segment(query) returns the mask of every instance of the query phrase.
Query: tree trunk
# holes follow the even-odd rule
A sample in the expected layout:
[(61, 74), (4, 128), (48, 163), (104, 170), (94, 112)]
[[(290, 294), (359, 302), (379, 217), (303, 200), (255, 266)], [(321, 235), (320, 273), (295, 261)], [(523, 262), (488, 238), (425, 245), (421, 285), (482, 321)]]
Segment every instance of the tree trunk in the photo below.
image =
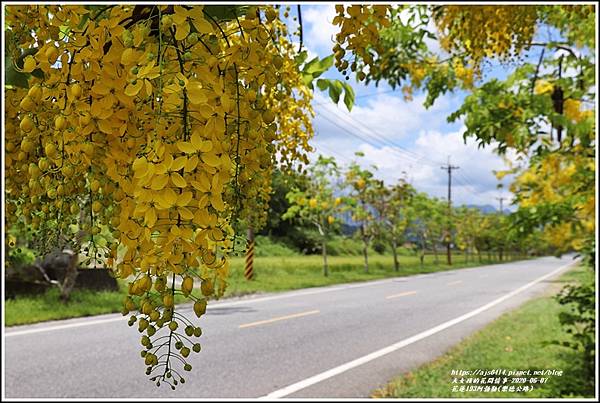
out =
[(439, 263), (438, 256), (437, 248), (435, 244), (435, 243), (432, 244), (432, 248), (433, 250), (435, 263), (437, 264)]
[(87, 217), (86, 210), (82, 208), (79, 213), (78, 222), (80, 229), (76, 234), (75, 241), (73, 246), (74, 250), (64, 248), (63, 253), (69, 255), (68, 264), (65, 271), (65, 275), (61, 282), (57, 284), (60, 292), (59, 295), (59, 299), (64, 303), (69, 301), (71, 293), (75, 286), (77, 275), (78, 277), (78, 259), (82, 241), (87, 234), (82, 228)]
[(363, 240), (363, 251), (364, 261), (365, 273), (368, 273), (368, 240), (366, 236), (366, 232), (364, 226), (365, 225), (361, 225), (361, 233)]
[(478, 248), (477, 250), (478, 260), (480, 264), (482, 261), (481, 251)]
[(366, 242), (364, 242), (363, 252), (364, 260), (365, 273), (368, 273), (368, 243)]
[(65, 271), (65, 276), (60, 287), (60, 300), (64, 303), (68, 302), (71, 293), (75, 285), (76, 280), (78, 273), (78, 254), (75, 252), (70, 250), (65, 250), (64, 252), (70, 254), (69, 263)]
[(325, 277), (328, 277), (328, 266), (327, 257), (326, 240), (323, 240), (322, 242), (322, 246), (323, 266), (323, 273)]
[(420, 254), (419, 259), (420, 257), (420, 265), (422, 269), (424, 264), (425, 251), (426, 241), (425, 243), (425, 238), (422, 238), (421, 241), (421, 245)]
[(399, 263), (397, 253), (397, 242), (395, 238), (393, 238), (392, 241), (392, 248), (394, 263), (394, 269), (397, 273), (399, 270)]

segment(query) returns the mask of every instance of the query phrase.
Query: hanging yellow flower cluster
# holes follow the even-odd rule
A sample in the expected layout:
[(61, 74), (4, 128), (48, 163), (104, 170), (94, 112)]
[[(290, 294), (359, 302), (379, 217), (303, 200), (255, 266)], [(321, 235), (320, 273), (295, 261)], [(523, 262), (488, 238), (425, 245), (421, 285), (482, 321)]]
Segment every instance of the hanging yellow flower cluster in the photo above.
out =
[[(557, 248), (567, 250), (571, 247), (579, 252), (585, 245), (584, 239), (595, 237), (595, 191), (593, 185), (596, 164), (592, 155), (584, 158), (583, 146), (576, 145), (573, 150), (577, 153), (573, 155), (563, 154), (550, 154), (535, 162), (518, 176), (510, 188), (513, 193), (518, 194), (520, 208), (533, 208), (546, 204), (569, 204), (573, 209), (573, 214), (568, 219), (544, 227), (545, 239)], [(587, 182), (589, 186), (581, 186)]]
[[(387, 79), (392, 86), (406, 82), (402, 87), (405, 99), (410, 100), (415, 91), (425, 86), (434, 77), (454, 77), (458, 85), (465, 89), (472, 89), (474, 80), (479, 77), (471, 62), (462, 57), (455, 57), (442, 61), (437, 55), (419, 47), (427, 44), (418, 42), (424, 39), (418, 32), (425, 32), (426, 28), (422, 20), (425, 10), (420, 7), (380, 5), (336, 5), (336, 16), (332, 22), (341, 28), (336, 35), (334, 48), (335, 64), (341, 73), (349, 77), (348, 68), (355, 73), (358, 81)], [(405, 38), (409, 30), (416, 32), (411, 41), (405, 39), (403, 44), (399, 37)], [(406, 55), (397, 47), (408, 47)], [(443, 37), (439, 40), (448, 42), (448, 38)], [(432, 8), (444, 8), (447, 6), (435, 6)]]
[(482, 60), (486, 57), (496, 56), (502, 59), (508, 59), (517, 55), (529, 45), (533, 36), (538, 15), (538, 7), (526, 5), (519, 6), (513, 5), (493, 5), (489, 6), (477, 5), (469, 6), (465, 5), (449, 6), (439, 7), (440, 13), (435, 16), (435, 20), (441, 35), (440, 43), (446, 51), (465, 51), (470, 58), (474, 67), (477, 71)]
[[(19, 210), (30, 224), (53, 221), (52, 231), (67, 237), (74, 229), (89, 235), (83, 242), (94, 259), (104, 261), (121, 278), (131, 280), (123, 312), (138, 311), (129, 321), (138, 323), (148, 375), (159, 369), (152, 379), (173, 386), (185, 380), (174, 372), (172, 356), (177, 353), (187, 371), (192, 368), (185, 360), (191, 350), (200, 351), (200, 345), (188, 338), (201, 335), (201, 330), (175, 311), (174, 299), (179, 294), (195, 303), (194, 310), (198, 317), (204, 313), (208, 299), (221, 296), (225, 290), (235, 225), (242, 220), (260, 221), (260, 216), (251, 216), (268, 202), (271, 170), (277, 159), (290, 166), (297, 159), (307, 163), (308, 139), (312, 136), (310, 103), (312, 94), (303, 83), (294, 60), (294, 52), (275, 7), (249, 7), (243, 15), (216, 18), (202, 6), (126, 5), (87, 7), (75, 5), (15, 5), (7, 7), (6, 18), (11, 40), (10, 51), (20, 70), (32, 73), (27, 90), (15, 88), (6, 90), (6, 165), (7, 217)], [(177, 331), (183, 322), (186, 336)]]
[(335, 65), (341, 73), (348, 76), (347, 70), (349, 66), (352, 72), (356, 72), (359, 81), (364, 80), (368, 71), (357, 71), (357, 65), (355, 61), (351, 63), (345, 58), (346, 54), (360, 58), (367, 67), (374, 68), (374, 53), (383, 54), (385, 50), (381, 43), (379, 31), (380, 27), (388, 27), (391, 23), (389, 12), (392, 6), (386, 5), (364, 5), (354, 4), (349, 6), (339, 5), (334, 6), (337, 14), (332, 23), (339, 26), (340, 30), (336, 37), (336, 44), (333, 48), (335, 57)]

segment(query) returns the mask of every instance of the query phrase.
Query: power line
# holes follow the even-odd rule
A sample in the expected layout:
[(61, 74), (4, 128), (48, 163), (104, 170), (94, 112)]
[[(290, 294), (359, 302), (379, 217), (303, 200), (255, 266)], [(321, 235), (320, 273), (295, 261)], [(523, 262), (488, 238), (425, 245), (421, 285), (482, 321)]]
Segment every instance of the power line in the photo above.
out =
[(481, 195), (470, 189), (475, 187), (471, 184), (466, 183), (466, 182), (459, 177), (454, 178), (459, 184), (463, 185), (463, 188), (458, 189), (463, 190), (469, 193), (479, 199), (479, 201), (484, 202), (482, 203), (487, 203), (488, 201), (484, 199)]
[(408, 152), (401, 149), (396, 145), (385, 144), (381, 144), (381, 139), (378, 144), (373, 138), (366, 134), (361, 131), (358, 131), (364, 135), (362, 135), (350, 130), (346, 127), (342, 126), (332, 119), (326, 115), (322, 113), (317, 111), (317, 113), (328, 121), (335, 126), (341, 129), (346, 133), (354, 137), (359, 139), (368, 144), (376, 148), (380, 148), (384, 146), (390, 147), (391, 151), (396, 153), (404, 158), (408, 158), (412, 160), (412, 162), (417, 163), (420, 161), (420, 157), (416, 157), (412, 155)]
[[(375, 143), (373, 139), (369, 137), (367, 138), (347, 128), (342, 126), (332, 119), (326, 115), (322, 113), (317, 111), (318, 114), (337, 127), (343, 130), (348, 134), (361, 140), (372, 146), (377, 148), (383, 146), (379, 143), (380, 144)], [(391, 151), (396, 153), (404, 158), (408, 158), (413, 164), (418, 164), (423, 159), (426, 157), (415, 154), (419, 157), (413, 157), (411, 154), (403, 153), (402, 150), (398, 150), (394, 147), (390, 147)], [(455, 179), (467, 187), (466, 189), (483, 203), (488, 203), (482, 197), (468, 188), (468, 187), (476, 187), (473, 185), (464, 183), (457, 178)], [(429, 164), (433, 166), (433, 162)], [(459, 192), (463, 190), (459, 188)], [(359, 133), (363, 133), (361, 130)]]
[(350, 162), (350, 159), (337, 152), (330, 148), (326, 146), (321, 143), (319, 146), (319, 148), (321, 148), (330, 153), (336, 156), (341, 160), (346, 162)]
[[(438, 161), (434, 161), (427, 158), (426, 156), (419, 154), (391, 141), (371, 128), (367, 126), (350, 115), (345, 113), (337, 113), (331, 113), (340, 118), (345, 118), (352, 122), (347, 122), (354, 126), (357, 129), (369, 136), (376, 139), (385, 145), (394, 148), (398, 148), (403, 152), (410, 155), (414, 158), (416, 158), (416, 162), (420, 162), (424, 160), (428, 163), (433, 166), (437, 166), (441, 163)], [(324, 116), (321, 112), (320, 115)]]
[[(339, 118), (345, 118), (346, 120), (340, 119), (345, 123), (350, 124), (356, 132), (350, 130), (346, 127), (342, 126), (338, 123), (322, 112), (317, 111), (317, 113), (335, 126), (343, 130), (348, 134), (365, 142), (368, 144), (377, 148), (387, 146), (398, 155), (408, 159), (409, 165), (424, 163), (434, 166), (439, 166), (439, 163), (432, 160), (423, 155), (411, 151), (390, 141), (372, 129), (366, 126), (361, 122), (349, 115), (344, 113), (332, 113), (327, 111)], [(474, 191), (477, 187), (469, 177), (461, 171), (458, 171), (459, 176), (454, 179), (466, 187), (463, 189), (470, 193), (483, 203), (489, 203), (482, 196)], [(359, 126), (363, 126), (366, 130), (361, 129)], [(464, 191), (460, 187), (458, 191)]]
[(459, 172), (458, 173), (466, 185), (467, 185), (475, 189), (476, 187), (472, 182), (466, 175), (461, 172), (463, 171)]
[[(332, 124), (337, 127), (343, 130), (347, 134), (356, 138), (368, 144), (377, 148), (381, 147), (381, 144), (376, 144), (371, 138), (365, 137), (352, 131), (347, 128), (340, 125), (332, 119), (325, 115), (319, 112), (316, 113), (321, 116), (327, 120)], [(413, 159), (414, 157), (407, 155), (402, 154), (400, 150), (392, 149), (392, 151), (397, 153), (405, 158), (409, 158)]]
[[(396, 147), (400, 149), (404, 152), (416, 158), (415, 163), (420, 163), (424, 162), (433, 166), (437, 166), (441, 164), (441, 162), (432, 160), (423, 155), (407, 149), (397, 144), (392, 142), (383, 136), (374, 131), (374, 130), (363, 123), (359, 121), (349, 114), (341, 112), (339, 113), (332, 113), (338, 117), (344, 117), (354, 122), (354, 127), (358, 128), (358, 126), (365, 128), (361, 131), (364, 133), (366, 131), (370, 132), (372, 137), (377, 139), (386, 145), (392, 147)], [(463, 179), (466, 184), (474, 189), (478, 187), (473, 184), (474, 181), (465, 173), (459, 172), (459, 174)], [(322, 103), (318, 105), (333, 105), (329, 103)]]
[[(362, 98), (363, 98), (385, 94), (395, 92), (397, 91), (393, 90), (388, 90), (375, 93), (365, 94), (357, 96), (355, 96), (355, 99)], [(322, 102), (314, 104), (313, 105), (313, 106), (330, 105), (332, 104), (332, 101), (327, 101), (329, 102)]]

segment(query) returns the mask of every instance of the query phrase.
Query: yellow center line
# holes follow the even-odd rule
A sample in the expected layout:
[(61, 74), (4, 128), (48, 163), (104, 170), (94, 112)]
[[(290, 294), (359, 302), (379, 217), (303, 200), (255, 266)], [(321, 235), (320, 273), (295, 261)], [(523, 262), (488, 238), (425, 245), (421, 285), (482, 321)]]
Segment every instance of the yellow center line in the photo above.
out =
[(397, 294), (386, 296), (386, 299), (390, 299), (400, 297), (412, 295), (417, 294), (417, 291), (407, 291), (409, 292), (405, 292)]
[(454, 285), (459, 284), (463, 282), (462, 280), (456, 280), (458, 281), (454, 281), (446, 284), (448, 285), (451, 286), (449, 285)]
[(314, 311), (309, 311), (290, 315), (273, 318), (271, 319), (254, 322), (243, 324), (238, 327), (240, 328), (244, 328), (266, 324), (278, 321), (290, 319), (309, 315), (316, 314), (320, 312), (319, 310), (312, 310)]

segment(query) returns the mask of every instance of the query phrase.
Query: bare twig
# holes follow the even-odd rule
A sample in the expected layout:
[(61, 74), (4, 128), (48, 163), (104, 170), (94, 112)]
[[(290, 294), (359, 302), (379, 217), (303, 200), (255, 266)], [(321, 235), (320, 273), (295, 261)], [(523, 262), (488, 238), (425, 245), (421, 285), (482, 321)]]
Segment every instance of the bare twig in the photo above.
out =
[(303, 26), (302, 21), (301, 6), (299, 3), (297, 6), (297, 10), (299, 26), (299, 42), (300, 40), (299, 46), (298, 53), (300, 53), (302, 49), (303, 45)]

